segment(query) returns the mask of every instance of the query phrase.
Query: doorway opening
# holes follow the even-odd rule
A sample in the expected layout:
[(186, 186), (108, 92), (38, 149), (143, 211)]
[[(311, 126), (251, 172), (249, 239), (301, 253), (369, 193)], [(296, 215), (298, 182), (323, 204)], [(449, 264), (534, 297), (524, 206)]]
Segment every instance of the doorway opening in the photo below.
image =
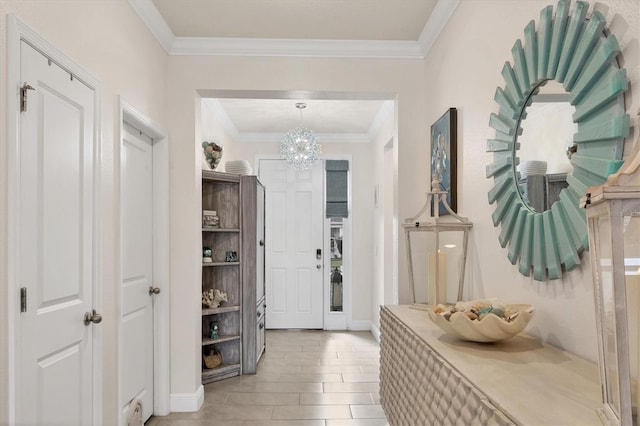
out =
[[(316, 134), (324, 152), (323, 158), (350, 159), (352, 166), (351, 190), (357, 202), (354, 217), (343, 221), (342, 252), (343, 263), (339, 268), (343, 285), (337, 283), (338, 276), (331, 264), (331, 225), (324, 217), (322, 228), (323, 238), (313, 252), (314, 268), (320, 265), (322, 278), (320, 299), (322, 304), (323, 319), (320, 328), (331, 329), (370, 330), (373, 317), (372, 274), (373, 252), (366, 248), (374, 245), (371, 228), (375, 219), (371, 210), (372, 183), (376, 178), (373, 158), (374, 142), (379, 146), (378, 138), (382, 128), (390, 120), (395, 130), (395, 94), (378, 93), (225, 90), (198, 90), (202, 100), (202, 113), (199, 130), (202, 140), (217, 140), (223, 147), (222, 159), (216, 170), (224, 173), (227, 162), (247, 162), (253, 166), (250, 174), (262, 175), (261, 159), (279, 159), (280, 140), (286, 131), (300, 125), (300, 114), (295, 108), (296, 101), (304, 100), (307, 104), (302, 123)], [(344, 132), (326, 130), (334, 121), (332, 117), (339, 116), (340, 120), (355, 123), (354, 117), (368, 115), (370, 120), (367, 124)], [(275, 299), (269, 307), (280, 310), (280, 299)], [(267, 196), (267, 210), (274, 201)], [(347, 241), (350, 232), (355, 232), (351, 240), (355, 245)], [(331, 114), (314, 117), (316, 111)], [(316, 249), (321, 249), (321, 259), (316, 258)], [(206, 161), (203, 156), (202, 166), (206, 168)], [(265, 184), (268, 195), (270, 185)], [(266, 320), (269, 328), (269, 316)]]

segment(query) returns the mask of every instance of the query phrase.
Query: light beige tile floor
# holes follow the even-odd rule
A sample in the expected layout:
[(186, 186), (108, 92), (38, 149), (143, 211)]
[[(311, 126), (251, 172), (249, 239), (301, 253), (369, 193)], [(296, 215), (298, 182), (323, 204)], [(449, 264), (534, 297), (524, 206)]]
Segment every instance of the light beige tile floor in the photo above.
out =
[(205, 402), (198, 413), (175, 413), (162, 417), (151, 417), (146, 426), (218, 426), (388, 426), (379, 399), (379, 347), (370, 332), (333, 332), (309, 330), (268, 330), (266, 337), (266, 351), (259, 364), (257, 374), (236, 377), (205, 385)]

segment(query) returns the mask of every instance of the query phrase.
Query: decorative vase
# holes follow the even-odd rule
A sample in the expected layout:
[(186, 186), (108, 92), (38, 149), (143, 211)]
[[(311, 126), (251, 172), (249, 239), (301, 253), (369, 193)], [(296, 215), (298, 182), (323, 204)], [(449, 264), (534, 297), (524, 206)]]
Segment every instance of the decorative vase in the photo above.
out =
[(222, 154), (223, 149), (221, 145), (216, 142), (212, 141), (203, 141), (202, 146), (204, 151), (205, 157), (209, 166), (213, 170), (215, 170), (221, 160)]
[(210, 327), (210, 339), (215, 340), (219, 338), (219, 326), (217, 321), (211, 321), (209, 325)]

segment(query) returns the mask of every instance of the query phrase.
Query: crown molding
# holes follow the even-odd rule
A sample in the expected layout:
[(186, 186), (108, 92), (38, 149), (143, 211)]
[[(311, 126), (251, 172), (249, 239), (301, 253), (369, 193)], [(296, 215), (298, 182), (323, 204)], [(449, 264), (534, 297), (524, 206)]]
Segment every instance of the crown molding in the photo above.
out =
[(345, 58), (384, 58), (407, 59), (423, 59), (423, 54), (420, 46), (416, 41), (364, 40), (320, 40), (280, 39), (226, 38), (176, 37), (169, 52), (172, 55), (212, 55), (235, 56), (264, 56), (287, 57), (322, 57)]
[(155, 37), (167, 53), (170, 53), (173, 44), (176, 38), (172, 31), (156, 7), (152, 0), (128, 0), (130, 5)]
[(176, 37), (154, 4), (151, 0), (128, 0), (131, 6), (168, 54), (173, 55), (267, 56), (280, 57), (363, 58), (390, 59), (423, 59), (454, 12), (461, 0), (439, 0), (417, 41), (405, 40), (333, 40), (277, 39), (226, 38), (188, 37)]
[(458, 6), (461, 0), (439, 0), (434, 8), (419, 37), (417, 42), (421, 49), (422, 57), (425, 57), (430, 50), (439, 35), (447, 24), (449, 20)]

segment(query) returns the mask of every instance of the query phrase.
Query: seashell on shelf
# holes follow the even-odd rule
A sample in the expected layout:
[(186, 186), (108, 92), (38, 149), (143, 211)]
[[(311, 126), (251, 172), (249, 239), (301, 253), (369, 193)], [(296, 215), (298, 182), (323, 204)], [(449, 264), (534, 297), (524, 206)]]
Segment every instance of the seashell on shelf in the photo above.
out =
[(221, 290), (217, 289), (210, 289), (202, 293), (202, 306), (208, 308), (218, 308), (222, 302), (228, 302), (228, 297), (227, 293)]
[(469, 302), (459, 302), (454, 306), (439, 305), (428, 311), (430, 318), (446, 333), (462, 340), (477, 342), (494, 342), (511, 338), (524, 330), (534, 313), (534, 306), (527, 304), (507, 304), (501, 303), (494, 298)]

